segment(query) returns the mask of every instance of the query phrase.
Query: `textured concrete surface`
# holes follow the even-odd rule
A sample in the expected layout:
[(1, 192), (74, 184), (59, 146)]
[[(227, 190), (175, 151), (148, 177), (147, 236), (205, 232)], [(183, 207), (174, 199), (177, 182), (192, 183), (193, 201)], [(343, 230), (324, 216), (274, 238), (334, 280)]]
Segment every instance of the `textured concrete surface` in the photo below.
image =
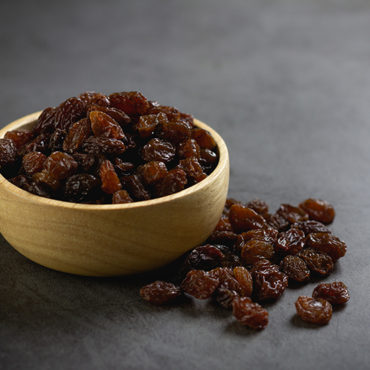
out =
[(154, 308), (142, 302), (137, 294), (140, 285), (150, 280), (150, 276), (113, 279), (94, 279), (67, 275), (49, 270), (30, 262), (16, 252), (2, 239), (0, 247), (0, 367), (4, 369), (263, 369), (369, 369), (370, 279), (370, 227), (369, 162), (370, 152), (370, 5), (369, 1), (299, 0), (113, 1), (5, 1), (0, 2), (0, 120), (3, 125), (23, 115), (58, 103), (67, 97), (90, 88), (105, 92), (139, 89), (150, 97), (192, 113), (218, 130), (229, 146), (232, 164), (230, 195), (245, 200), (257, 197), (267, 200), (274, 209), (282, 202), (296, 203), (310, 195), (327, 199), (336, 206), (337, 216), (333, 229), (349, 246), (348, 253), (328, 280), (341, 279), (350, 287), (351, 300), (347, 307), (335, 313), (330, 326), (319, 328), (308, 327), (294, 317), (294, 302), (298, 295), (311, 294), (314, 284), (287, 291), (278, 304), (269, 306), (270, 324), (264, 332), (254, 333), (235, 324), (229, 314), (203, 302), (189, 303), (177, 308)]

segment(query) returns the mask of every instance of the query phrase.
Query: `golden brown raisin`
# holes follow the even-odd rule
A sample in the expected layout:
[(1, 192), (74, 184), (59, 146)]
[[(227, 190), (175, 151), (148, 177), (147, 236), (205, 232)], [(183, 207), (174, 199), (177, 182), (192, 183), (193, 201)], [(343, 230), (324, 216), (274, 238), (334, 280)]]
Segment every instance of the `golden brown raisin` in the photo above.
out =
[(52, 176), (50, 172), (44, 169), (40, 172), (34, 173), (32, 177), (36, 184), (41, 184), (42, 186), (46, 186), (48, 190), (51, 190), (55, 192), (61, 187), (61, 185), (60, 181), (53, 176)]
[(278, 209), (276, 213), (280, 216), (286, 220), (291, 224), (296, 223), (294, 222), (304, 221), (308, 219), (308, 215), (305, 211), (298, 207), (293, 206), (289, 204), (281, 204), (280, 208)]
[(313, 272), (319, 275), (324, 276), (328, 275), (334, 270), (334, 265), (333, 261), (331, 257), (325, 253), (321, 253), (311, 248), (306, 248), (308, 249), (304, 249), (298, 253), (298, 257), (302, 258), (306, 263), (309, 269)]
[(251, 273), (244, 267), (240, 266), (236, 266), (233, 270), (233, 274), (236, 280), (237, 280), (241, 287), (240, 292), (240, 296), (251, 296), (253, 291), (253, 281)]
[(96, 137), (104, 137), (116, 139), (124, 139), (125, 137), (124, 133), (120, 125), (110, 116), (103, 112), (99, 111), (91, 111), (89, 116), (91, 123), (91, 128), (93, 132)]
[(176, 193), (184, 189), (187, 182), (187, 177), (185, 172), (181, 169), (176, 168), (169, 171), (166, 176), (161, 179), (155, 184), (154, 190), (156, 197), (160, 197)]
[(77, 169), (78, 165), (74, 158), (70, 155), (66, 153), (57, 151), (52, 153), (44, 162), (44, 169), (53, 177), (58, 180), (64, 179), (72, 175)]
[(292, 228), (287, 231), (280, 233), (276, 243), (275, 248), (277, 252), (281, 252), (287, 254), (297, 254), (304, 247), (305, 241), (305, 236), (304, 232), (298, 229)]
[(267, 225), (263, 217), (258, 214), (253, 210), (240, 204), (233, 204), (230, 209), (229, 218), (232, 226), (235, 232), (240, 232), (247, 231), (251, 229), (255, 229), (266, 228)]
[(234, 317), (242, 324), (252, 329), (259, 330), (264, 329), (268, 324), (268, 312), (261, 306), (257, 303), (255, 303), (248, 297), (237, 297), (232, 301), (233, 313)]
[(148, 162), (151, 161), (160, 161), (166, 163), (170, 162), (175, 156), (176, 151), (174, 147), (171, 143), (155, 138), (149, 141), (142, 149), (142, 156), (143, 160)]
[(215, 291), (219, 284), (219, 280), (211, 275), (210, 273), (202, 270), (190, 270), (187, 274), (181, 285), (182, 290), (186, 293), (198, 299), (206, 299), (210, 297)]
[(180, 158), (187, 158), (192, 157), (199, 158), (200, 156), (200, 148), (197, 142), (193, 139), (189, 139), (187, 140), (179, 143), (178, 147), (177, 148), (177, 153)]
[(309, 215), (310, 219), (318, 221), (324, 224), (329, 224), (333, 222), (335, 216), (335, 212), (333, 206), (327, 202), (319, 199), (310, 198), (299, 204), (299, 207), (303, 209)]
[(264, 217), (264, 218), (268, 216), (269, 207), (268, 207), (267, 203), (259, 199), (255, 199), (247, 203), (247, 207), (252, 209), (259, 214)]
[(14, 130), (12, 131), (8, 131), (3, 138), (12, 140), (17, 150), (21, 149), (22, 147), (32, 139), (34, 135), (33, 132), (29, 131), (18, 130)]
[(148, 162), (143, 165), (138, 167), (137, 171), (140, 175), (145, 183), (148, 185), (150, 185), (160, 180), (165, 177), (168, 172), (166, 166), (163, 162), (153, 161), (149, 162)]
[(193, 183), (197, 183), (201, 181), (207, 177), (197, 159), (193, 157), (189, 158), (187, 158), (179, 161), (179, 168), (183, 169), (186, 173), (189, 179)]
[(121, 127), (125, 127), (127, 124), (131, 123), (131, 119), (127, 114), (120, 110), (115, 108), (96, 105), (94, 104), (88, 108), (87, 114), (88, 116), (90, 112), (95, 111), (100, 111), (108, 115), (121, 125)]
[(108, 97), (100, 93), (93, 91), (88, 91), (79, 95), (79, 99), (87, 106), (94, 105), (106, 107), (108, 107), (110, 103)]
[(300, 318), (304, 321), (312, 323), (319, 325), (323, 325), (328, 324), (332, 316), (332, 308), (331, 304), (327, 301), (320, 298), (316, 299), (309, 297), (304, 296), (300, 296), (295, 303), (297, 313)]
[(308, 280), (310, 276), (310, 271), (307, 266), (303, 259), (297, 256), (288, 255), (284, 257), (284, 258), (281, 262), (280, 266), (283, 272), (292, 280), (299, 282), (304, 282)]
[(216, 147), (216, 143), (211, 134), (207, 131), (203, 129), (199, 128), (196, 128), (191, 131), (191, 137), (196, 140), (201, 149), (207, 149), (212, 150)]
[(63, 143), (63, 150), (67, 152), (72, 153), (78, 150), (81, 146), (85, 139), (87, 139), (91, 133), (90, 123), (86, 117), (74, 123), (72, 126), (71, 126)]
[(334, 262), (345, 255), (346, 251), (346, 244), (338, 238), (330, 233), (312, 233), (308, 235), (306, 243), (310, 247), (322, 252), (326, 253), (332, 258)]
[(115, 192), (112, 197), (112, 204), (120, 204), (129, 203), (133, 202), (133, 201), (129, 194), (126, 190), (119, 190)]
[(164, 124), (168, 122), (167, 116), (163, 113), (160, 113), (156, 114), (144, 115), (139, 118), (139, 120), (136, 125), (136, 128), (141, 138), (146, 139), (150, 137), (154, 134), (156, 127), (160, 124)]
[(161, 305), (170, 303), (177, 299), (181, 294), (180, 288), (171, 283), (162, 281), (156, 281), (152, 283), (145, 286), (140, 289), (140, 294), (143, 299), (153, 304), (157, 305)]
[(113, 164), (108, 160), (103, 160), (100, 166), (99, 173), (102, 185), (101, 184), (101, 189), (106, 193), (110, 194), (114, 194), (114, 193), (122, 188), (122, 186), (116, 173)]
[(245, 264), (252, 264), (261, 258), (265, 258), (269, 259), (273, 257), (274, 253), (274, 248), (272, 244), (268, 242), (260, 240), (256, 240), (252, 239), (245, 243), (241, 250), (241, 258)]
[(150, 104), (146, 98), (139, 92), (132, 91), (130, 92), (126, 92), (114, 93), (109, 96), (110, 103), (112, 107), (119, 109), (129, 115), (145, 115), (150, 107)]
[(346, 286), (343, 282), (333, 282), (331, 283), (322, 283), (316, 286), (313, 292), (312, 297), (316, 299), (321, 298), (326, 300), (332, 304), (335, 305), (346, 303), (350, 298), (348, 290)]
[(23, 158), (22, 159), (22, 165), (25, 171), (28, 175), (31, 175), (37, 172), (39, 172), (43, 169), (43, 165), (46, 159), (46, 157), (43, 153), (37, 152), (32, 152), (25, 154)]

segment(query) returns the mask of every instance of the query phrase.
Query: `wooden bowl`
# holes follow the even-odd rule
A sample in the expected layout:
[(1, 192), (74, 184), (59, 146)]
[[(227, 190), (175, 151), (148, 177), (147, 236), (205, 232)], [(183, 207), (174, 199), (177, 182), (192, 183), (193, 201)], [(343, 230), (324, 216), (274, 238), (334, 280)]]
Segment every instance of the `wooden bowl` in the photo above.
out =
[[(222, 138), (212, 129), (201, 121), (195, 120), (195, 125), (210, 131), (218, 145), (219, 155), (219, 163), (213, 172), (205, 179), (199, 183), (175, 194), (156, 199), (125, 204), (109, 205), (92, 205), (64, 202), (36, 196), (17, 187), (0, 175), (0, 230), (6, 240), (19, 252), (31, 260), (49, 268), (70, 273), (91, 276), (109, 276), (131, 274), (158, 268), (172, 261), (193, 247), (201, 243), (211, 234), (221, 215), (227, 195), (229, 176), (229, 161), (227, 148)], [(33, 127), (41, 111), (18, 119), (0, 130), (0, 138), (9, 130)]]

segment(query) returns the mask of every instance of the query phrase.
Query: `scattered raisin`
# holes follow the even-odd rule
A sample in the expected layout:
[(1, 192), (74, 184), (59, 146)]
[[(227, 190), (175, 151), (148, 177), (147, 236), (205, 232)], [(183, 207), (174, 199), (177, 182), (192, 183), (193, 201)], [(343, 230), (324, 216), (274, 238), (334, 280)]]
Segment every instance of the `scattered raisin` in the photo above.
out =
[(258, 229), (267, 227), (266, 223), (263, 217), (250, 208), (244, 206), (240, 204), (233, 204), (230, 209), (229, 218), (232, 226), (235, 232), (240, 232), (247, 231), (251, 229)]
[(342, 304), (347, 302), (350, 298), (348, 290), (346, 286), (343, 282), (333, 282), (331, 283), (322, 283), (316, 286), (313, 292), (312, 297), (316, 299), (320, 298), (324, 299), (334, 305)]
[(251, 296), (253, 291), (253, 281), (251, 273), (244, 267), (240, 266), (236, 266), (233, 270), (233, 274), (236, 280), (237, 280), (241, 287), (240, 294), (242, 296)]
[(189, 269), (210, 270), (216, 267), (221, 265), (221, 261), (225, 258), (224, 252), (223, 254), (220, 249), (212, 245), (208, 244), (203, 246), (198, 247), (192, 250), (186, 259), (185, 264)]
[(346, 252), (346, 244), (338, 238), (330, 233), (312, 233), (308, 235), (306, 243), (310, 247), (322, 252), (326, 253), (335, 261), (344, 256)]
[(267, 204), (267, 203), (259, 199), (255, 199), (247, 203), (247, 207), (254, 210), (255, 212), (259, 214), (265, 218), (269, 215), (268, 210), (269, 212), (269, 208)]
[(318, 221), (324, 224), (329, 224), (333, 222), (335, 216), (335, 212), (333, 206), (327, 202), (319, 199), (310, 198), (299, 204), (299, 207), (305, 211), (309, 215), (310, 219)]
[(242, 324), (252, 329), (259, 330), (263, 329), (267, 326), (268, 322), (268, 312), (261, 306), (257, 303), (255, 303), (248, 297), (237, 297), (232, 300), (233, 313), (234, 317)]
[(219, 284), (219, 280), (211, 275), (210, 273), (202, 270), (190, 270), (187, 274), (181, 285), (182, 290), (186, 293), (196, 298), (201, 299), (206, 299), (210, 297), (215, 291)]
[(161, 305), (166, 304), (172, 302), (180, 296), (181, 292), (180, 288), (171, 283), (162, 281), (156, 281), (152, 283), (145, 286), (140, 289), (140, 294), (143, 299), (153, 304), (157, 305)]
[(298, 207), (293, 206), (289, 204), (281, 204), (280, 208), (278, 209), (276, 213), (286, 220), (291, 224), (296, 223), (294, 222), (304, 221), (308, 219), (308, 215), (305, 211)]
[(311, 220), (306, 220), (308, 221), (303, 221), (296, 223), (292, 225), (292, 228), (296, 228), (301, 230), (307, 235), (311, 233), (330, 233), (330, 231), (326, 226), (321, 223), (317, 221)]
[(304, 260), (297, 256), (289, 255), (284, 257), (284, 258), (281, 262), (280, 266), (283, 272), (292, 280), (299, 282), (305, 282), (309, 279), (310, 275), (310, 271), (307, 266)]
[(311, 248), (306, 248), (308, 249), (304, 249), (298, 253), (298, 257), (299, 257), (305, 261), (309, 269), (313, 272), (319, 275), (324, 276), (328, 275), (334, 270), (334, 265), (333, 261), (331, 257), (325, 253), (321, 253)]
[(274, 253), (274, 246), (270, 243), (265, 241), (252, 239), (245, 243), (241, 250), (241, 258), (245, 264), (251, 264), (255, 263), (258, 259), (265, 258), (269, 259), (273, 257)]
[(330, 320), (332, 316), (332, 308), (331, 304), (327, 301), (320, 298), (316, 299), (309, 297), (304, 296), (300, 296), (295, 303), (297, 313), (300, 318), (304, 321), (312, 323), (319, 325), (323, 325), (327, 324)]

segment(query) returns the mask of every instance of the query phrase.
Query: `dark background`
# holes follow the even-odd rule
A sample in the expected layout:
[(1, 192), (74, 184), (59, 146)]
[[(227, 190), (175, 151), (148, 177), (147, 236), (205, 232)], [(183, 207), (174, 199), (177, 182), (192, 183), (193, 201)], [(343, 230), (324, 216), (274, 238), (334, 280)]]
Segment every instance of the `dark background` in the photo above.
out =
[(190, 113), (214, 127), (224, 138), (230, 150), (231, 172), (230, 195), (243, 200), (259, 197), (267, 200), (273, 209), (283, 202), (297, 203), (310, 196), (326, 199), (333, 203), (338, 213), (332, 230), (348, 243), (348, 252), (328, 281), (343, 280), (351, 291), (351, 302), (336, 313), (327, 327), (317, 328), (304, 324), (294, 317), (294, 302), (298, 295), (311, 295), (314, 284), (287, 291), (278, 303), (269, 307), (270, 324), (264, 331), (255, 333), (234, 323), (231, 315), (205, 302), (184, 305), (179, 308), (155, 308), (141, 301), (137, 290), (149, 277), (106, 279), (84, 278), (51, 271), (26, 260), (2, 240), (0, 247), (0, 367), (6, 369), (247, 369), (364, 369), (369, 367), (370, 233), (369, 159), (370, 155), (370, 3), (366, 1), (295, 0), (123, 1), (2, 1), (0, 6), (0, 118), (2, 126), (24, 115), (58, 103), (85, 90), (108, 92), (139, 89), (148, 97)]

